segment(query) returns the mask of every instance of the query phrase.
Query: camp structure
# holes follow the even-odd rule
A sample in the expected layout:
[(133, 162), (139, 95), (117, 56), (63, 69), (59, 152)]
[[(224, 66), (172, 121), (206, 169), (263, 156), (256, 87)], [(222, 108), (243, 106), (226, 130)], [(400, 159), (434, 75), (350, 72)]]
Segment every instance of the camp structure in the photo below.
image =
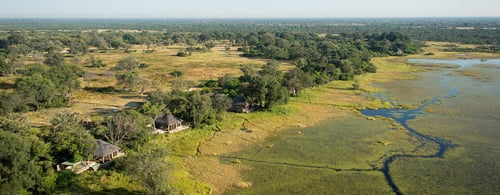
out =
[(181, 131), (187, 129), (188, 127), (183, 125), (183, 121), (182, 120), (175, 117), (174, 115), (170, 114), (165, 114), (165, 115), (155, 120), (156, 133), (162, 134), (163, 133), (173, 133)]

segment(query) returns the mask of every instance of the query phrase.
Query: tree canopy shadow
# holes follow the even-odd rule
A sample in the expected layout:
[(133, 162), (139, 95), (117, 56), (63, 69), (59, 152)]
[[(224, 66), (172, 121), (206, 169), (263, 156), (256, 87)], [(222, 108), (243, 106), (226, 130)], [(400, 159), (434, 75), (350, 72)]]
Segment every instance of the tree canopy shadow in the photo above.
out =
[(5, 82), (1, 82), (0, 85), (0, 89), (6, 90), (11, 89), (15, 89), (16, 85), (15, 87), (15, 84), (7, 83)]

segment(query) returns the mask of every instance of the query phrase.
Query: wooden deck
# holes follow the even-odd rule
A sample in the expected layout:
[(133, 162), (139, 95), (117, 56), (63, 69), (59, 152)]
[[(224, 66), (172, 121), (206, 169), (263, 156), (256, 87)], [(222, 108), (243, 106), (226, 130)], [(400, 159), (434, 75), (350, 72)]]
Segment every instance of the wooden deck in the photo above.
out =
[(79, 174), (88, 170), (92, 167), (95, 172), (97, 169), (98, 168), (94, 168), (99, 166), (99, 164), (93, 161), (83, 161), (76, 163), (71, 169), (75, 174)]
[(125, 156), (125, 153), (121, 152), (120, 152), (115, 156), (114, 156), (113, 160), (107, 161), (104, 163), (98, 163), (94, 161), (82, 161), (74, 163), (69, 162), (65, 162), (60, 165), (65, 166), (65, 168), (63, 169), (70, 170), (76, 174), (79, 174), (91, 169), (94, 171), (96, 171), (102, 167), (108, 166), (110, 163), (114, 161), (114, 159)]
[(175, 129), (167, 131), (161, 129), (157, 129), (155, 132), (155, 133), (160, 134), (165, 134), (165, 133), (169, 134), (179, 132), (189, 128), (188, 126), (183, 126), (185, 125), (181, 126)]
[(181, 126), (173, 130), (168, 131), (168, 133), (175, 133), (181, 131), (182, 131), (189, 128), (188, 126)]

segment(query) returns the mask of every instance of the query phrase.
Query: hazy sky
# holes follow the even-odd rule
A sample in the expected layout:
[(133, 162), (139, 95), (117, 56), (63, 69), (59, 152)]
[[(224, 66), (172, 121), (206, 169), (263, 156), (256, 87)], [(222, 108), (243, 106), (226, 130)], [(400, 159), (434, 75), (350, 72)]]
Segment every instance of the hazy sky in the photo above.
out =
[(500, 17), (500, 0), (376, 0), (0, 0), (0, 18), (320, 18), (351, 17), (492, 17)]

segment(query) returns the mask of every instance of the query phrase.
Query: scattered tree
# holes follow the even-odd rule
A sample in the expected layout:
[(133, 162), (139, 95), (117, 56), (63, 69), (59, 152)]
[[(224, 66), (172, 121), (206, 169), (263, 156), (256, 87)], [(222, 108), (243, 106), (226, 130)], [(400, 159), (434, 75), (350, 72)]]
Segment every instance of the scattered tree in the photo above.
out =
[(116, 68), (119, 70), (126, 70), (130, 72), (137, 68), (139, 66), (139, 62), (136, 58), (132, 56), (128, 56), (118, 61)]
[(91, 62), (91, 67), (96, 68), (106, 67), (106, 64), (103, 63), (101, 59), (92, 59)]

